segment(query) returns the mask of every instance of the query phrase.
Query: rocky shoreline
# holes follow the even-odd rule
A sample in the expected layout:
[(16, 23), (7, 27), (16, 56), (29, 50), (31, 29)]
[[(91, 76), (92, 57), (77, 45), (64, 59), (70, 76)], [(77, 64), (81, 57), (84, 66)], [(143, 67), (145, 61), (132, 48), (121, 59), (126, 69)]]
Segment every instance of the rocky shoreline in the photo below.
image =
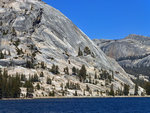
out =
[(42, 99), (73, 99), (86, 98), (90, 98), (88, 99), (93, 98), (149, 98), (150, 96), (92, 96), (94, 97), (88, 96), (72, 96), (68, 97), (58, 96), (59, 97), (55, 96), (57, 97), (43, 97), (29, 98), (4, 98), (0, 100), (29, 100)]

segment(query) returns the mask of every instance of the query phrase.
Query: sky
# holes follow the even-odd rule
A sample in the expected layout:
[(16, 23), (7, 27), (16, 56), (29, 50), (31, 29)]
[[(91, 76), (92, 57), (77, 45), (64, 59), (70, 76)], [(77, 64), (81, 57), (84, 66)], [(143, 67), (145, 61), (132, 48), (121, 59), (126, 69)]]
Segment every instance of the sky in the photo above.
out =
[(135, 34), (147, 36), (150, 36), (150, 0), (42, 0), (62, 12), (67, 17), (88, 36), (92, 39), (120, 39), (125, 37), (129, 35), (130, 34)]

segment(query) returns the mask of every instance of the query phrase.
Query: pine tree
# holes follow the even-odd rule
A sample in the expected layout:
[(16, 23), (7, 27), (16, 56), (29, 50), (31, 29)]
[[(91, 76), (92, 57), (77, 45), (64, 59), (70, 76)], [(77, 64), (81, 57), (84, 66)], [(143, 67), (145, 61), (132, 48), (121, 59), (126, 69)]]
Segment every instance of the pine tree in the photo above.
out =
[(21, 74), (21, 81), (26, 81), (26, 78), (24, 74)]
[(114, 92), (113, 85), (112, 83), (109, 94), (113, 96), (114, 96)]
[(74, 96), (78, 96), (76, 89), (74, 95)]
[(4, 73), (0, 72), (0, 98), (19, 98), (20, 96), (20, 92), (21, 92), (20, 88), (21, 84), (19, 75), (18, 74), (14, 75), (16, 77), (13, 77), (9, 75), (8, 74), (7, 70), (5, 68), (3, 72)]
[(138, 86), (136, 82), (135, 87), (134, 95), (138, 95)]
[(90, 88), (87, 84), (86, 87), (86, 91), (90, 91)]
[(40, 90), (40, 87), (39, 82), (36, 86), (37, 90)]
[(124, 89), (123, 92), (125, 96), (126, 94), (126, 97), (129, 93), (129, 85), (125, 84), (124, 85)]
[(41, 62), (41, 68), (43, 69), (47, 68), (46, 67), (44, 62)]
[(85, 52), (87, 56), (88, 55), (92, 53), (91, 52), (89, 48), (89, 47), (86, 46), (84, 49), (84, 54)]
[(49, 96), (55, 96), (55, 91), (54, 90), (50, 92), (49, 91)]
[(2, 99), (2, 74), (0, 70), (0, 99)]
[(83, 54), (79, 46), (78, 55), (79, 56), (83, 56)]
[(95, 79), (97, 79), (97, 73), (95, 71)]
[(0, 51), (0, 59), (4, 59), (4, 53), (3, 55), (2, 51)]
[(44, 73), (42, 71), (40, 74), (40, 77), (44, 77)]
[(55, 67), (54, 63), (50, 71), (54, 74), (59, 74), (59, 67), (56, 65)]
[(77, 74), (77, 71), (75, 67), (73, 67), (72, 70), (72, 74), (75, 75)]
[(27, 89), (27, 93), (26, 96), (29, 97), (29, 95), (33, 93), (34, 92), (34, 88), (32, 82), (29, 80), (27, 80), (24, 85), (24, 87), (28, 88)]
[(64, 69), (65, 74), (69, 75), (69, 68), (67, 67), (65, 68)]
[(39, 82), (39, 79), (37, 74), (33, 74), (35, 75), (31, 77), (31, 82)]
[(87, 73), (86, 75), (86, 70), (85, 65), (82, 65), (81, 69), (80, 70), (79, 75), (80, 81), (84, 81), (86, 79)]
[(34, 67), (33, 63), (29, 60), (27, 60), (26, 63), (26, 68), (34, 68)]
[(49, 78), (47, 78), (47, 84), (52, 84), (52, 80)]
[(149, 95), (150, 95), (150, 82), (146, 82), (144, 87), (146, 91), (146, 94)]

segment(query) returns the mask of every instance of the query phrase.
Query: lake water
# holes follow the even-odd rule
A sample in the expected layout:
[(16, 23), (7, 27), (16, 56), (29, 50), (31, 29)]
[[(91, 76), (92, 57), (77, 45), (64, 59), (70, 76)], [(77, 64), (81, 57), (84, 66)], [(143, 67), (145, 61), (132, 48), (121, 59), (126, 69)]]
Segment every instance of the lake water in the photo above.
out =
[(0, 103), (0, 113), (150, 113), (150, 98), (81, 98), (76, 99), (74, 98), (72, 99), (46, 99), (28, 100), (14, 100), (10, 101), (6, 100), (1, 100)]

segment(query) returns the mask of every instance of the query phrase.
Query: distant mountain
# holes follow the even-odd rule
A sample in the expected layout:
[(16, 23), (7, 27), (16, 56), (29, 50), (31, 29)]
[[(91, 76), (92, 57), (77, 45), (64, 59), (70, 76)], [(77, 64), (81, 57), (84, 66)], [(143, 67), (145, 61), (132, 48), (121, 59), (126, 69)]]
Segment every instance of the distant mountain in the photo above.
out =
[(93, 40), (97, 46), (99, 46), (100, 50), (101, 48), (103, 52), (110, 57), (114, 58), (125, 70), (126, 72), (137, 76), (141, 74), (143, 75), (150, 76), (150, 37), (141, 36), (139, 35), (131, 34), (123, 39), (117, 40), (96, 40), (98, 39)]

